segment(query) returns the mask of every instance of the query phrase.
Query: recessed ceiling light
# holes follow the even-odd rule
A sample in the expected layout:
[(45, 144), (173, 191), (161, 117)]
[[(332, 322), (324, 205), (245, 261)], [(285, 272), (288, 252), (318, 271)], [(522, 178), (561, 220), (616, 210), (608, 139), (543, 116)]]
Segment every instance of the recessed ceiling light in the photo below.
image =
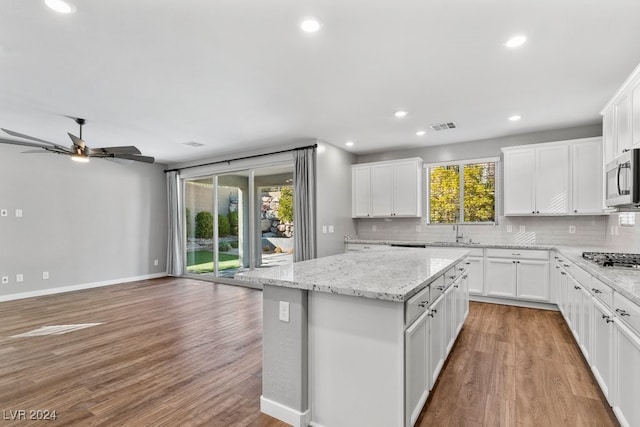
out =
[(60, 13), (67, 14), (74, 13), (76, 10), (76, 6), (69, 2), (62, 0), (44, 0), (45, 4), (51, 9), (55, 11)]
[(301, 22), (300, 26), (303, 31), (309, 33), (313, 33), (318, 32), (321, 26), (320, 22), (316, 19), (314, 18), (307, 18)]
[(399, 110), (394, 113), (395, 117), (400, 118), (405, 117), (408, 113), (408, 112), (403, 110)]
[(419, 136), (424, 136), (426, 133), (426, 131), (422, 130), (420, 130), (416, 132), (416, 135)]
[(516, 35), (508, 40), (505, 44), (506, 47), (511, 48), (515, 48), (520, 46), (525, 43), (527, 39), (526, 36), (522, 35)]
[(519, 115), (514, 115), (509, 117), (509, 121), (516, 122), (514, 121), (519, 121), (522, 117)]
[(354, 142), (352, 141), (348, 141), (344, 144), (349, 147), (350, 147), (354, 146)]

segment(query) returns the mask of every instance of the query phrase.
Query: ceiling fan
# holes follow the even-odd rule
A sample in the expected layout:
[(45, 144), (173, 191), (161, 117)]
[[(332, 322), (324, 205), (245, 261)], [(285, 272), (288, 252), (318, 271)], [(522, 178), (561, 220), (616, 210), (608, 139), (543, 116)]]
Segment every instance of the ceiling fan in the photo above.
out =
[(34, 142), (4, 139), (0, 138), (0, 143), (4, 143), (37, 148), (40, 150), (33, 150), (27, 151), (24, 153), (37, 153), (48, 152), (57, 154), (70, 155), (71, 159), (80, 162), (88, 162), (90, 158), (103, 158), (118, 161), (138, 161), (148, 163), (154, 163), (155, 158), (147, 156), (142, 156), (140, 151), (134, 146), (105, 147), (99, 148), (89, 148), (82, 138), (82, 128), (86, 123), (86, 119), (70, 117), (79, 125), (79, 137), (69, 133), (68, 134), (74, 144), (70, 147), (65, 147), (52, 142), (41, 139), (6, 129), (1, 128), (4, 132), (12, 136), (29, 140)]

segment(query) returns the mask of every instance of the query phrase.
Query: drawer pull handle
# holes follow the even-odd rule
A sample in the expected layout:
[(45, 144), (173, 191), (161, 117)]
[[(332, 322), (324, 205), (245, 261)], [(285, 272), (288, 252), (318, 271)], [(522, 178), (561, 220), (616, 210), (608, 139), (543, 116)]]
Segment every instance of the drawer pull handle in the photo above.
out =
[(611, 323), (615, 321), (609, 317), (611, 316), (603, 315), (603, 319), (605, 319), (606, 323)]
[(566, 275), (566, 272), (562, 271), (561, 270), (561, 275)]
[(444, 286), (436, 286), (436, 290), (437, 289), (441, 291), (444, 290)]
[(457, 277), (454, 275), (452, 275), (447, 277), (450, 279), (454, 279)]
[(463, 267), (459, 267), (458, 270), (460, 271), (464, 271), (464, 268)]
[(512, 256), (519, 256), (522, 254), (518, 253), (512, 253)]
[(563, 266), (568, 268), (569, 267), (571, 266), (567, 264), (563, 264)]
[(621, 315), (619, 316), (629, 316), (630, 318), (630, 314), (625, 311), (626, 310), (616, 308), (615, 311), (619, 314)]
[(467, 262), (464, 264), (469, 265), (470, 265), (470, 262)]
[(468, 275), (464, 275), (463, 278), (463, 279), (467, 279), (468, 277)]
[(429, 301), (426, 300), (421, 302), (418, 305), (418, 306), (423, 308), (427, 306), (429, 302)]
[(459, 288), (459, 286), (458, 285), (454, 285), (454, 288)]
[(592, 291), (596, 294), (602, 293), (602, 291), (600, 291), (600, 290), (596, 288), (592, 288)]
[(578, 286), (574, 286), (575, 291), (576, 290), (580, 290), (580, 287)]

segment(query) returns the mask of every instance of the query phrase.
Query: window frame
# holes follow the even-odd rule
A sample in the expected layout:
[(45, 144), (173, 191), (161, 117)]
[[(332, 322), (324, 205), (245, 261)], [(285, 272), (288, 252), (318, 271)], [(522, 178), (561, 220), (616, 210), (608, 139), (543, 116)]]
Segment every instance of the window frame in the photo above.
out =
[[(489, 157), (451, 161), (428, 163), (424, 164), (426, 187), (426, 210), (427, 224), (432, 225), (440, 225), (449, 226), (454, 224), (467, 225), (498, 225), (498, 190), (500, 187), (500, 156)], [(494, 221), (481, 222), (477, 221), (473, 222), (468, 222), (464, 221), (464, 166), (479, 163), (494, 163)], [(430, 169), (434, 167), (440, 167), (443, 166), (459, 166), (459, 177), (460, 207), (459, 205), (460, 218), (458, 222), (450, 223), (432, 223), (430, 212), (431, 203), (430, 182)]]

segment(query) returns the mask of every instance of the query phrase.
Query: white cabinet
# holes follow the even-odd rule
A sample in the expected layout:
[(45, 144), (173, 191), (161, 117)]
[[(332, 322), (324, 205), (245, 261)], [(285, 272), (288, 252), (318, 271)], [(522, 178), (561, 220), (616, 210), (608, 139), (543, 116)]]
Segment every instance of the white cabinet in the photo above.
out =
[(603, 129), (604, 161), (605, 164), (611, 162), (616, 157), (617, 153), (616, 126), (616, 105), (612, 105), (602, 112), (603, 118)]
[(456, 336), (459, 334), (468, 315), (469, 310), (468, 273), (465, 272), (463, 276), (459, 278), (457, 282), (453, 285), (456, 298), (455, 310), (456, 316)]
[(424, 312), (405, 332), (406, 382), (405, 380), (406, 396), (405, 402), (407, 406), (406, 411), (411, 426), (415, 423), (429, 394), (429, 389), (430, 379), (428, 371), (429, 366), (428, 355), (428, 338), (429, 334), (428, 327), (428, 312)]
[(469, 272), (467, 280), (468, 292), (471, 294), (480, 295), (484, 294), (484, 257), (470, 256), (468, 258), (469, 265), (468, 263), (467, 267)]
[(549, 302), (549, 251), (494, 249), (488, 249), (485, 267), (486, 271), (486, 278), (485, 287), (487, 296), (516, 298), (526, 300)]
[(569, 193), (569, 150), (567, 144), (537, 144), (533, 147), (504, 148), (504, 209), (505, 215), (552, 215), (568, 213)]
[(614, 328), (614, 355), (615, 383), (614, 404), (613, 409), (621, 425), (631, 427), (636, 426), (640, 426), (640, 406), (637, 399), (640, 395), (640, 340), (636, 334), (630, 329), (617, 317), (615, 317)]
[(448, 354), (451, 350), (455, 341), (457, 328), (456, 303), (456, 298), (457, 294), (453, 285), (447, 288), (444, 293), (445, 329), (444, 341), (445, 345), (445, 353)]
[(603, 178), (602, 137), (585, 139), (583, 142), (570, 144), (572, 172), (571, 187), (572, 191), (571, 210), (574, 214), (602, 214), (604, 209), (603, 196)]
[(439, 298), (433, 303), (428, 312), (429, 339), (428, 343), (429, 377), (430, 389), (432, 389), (443, 366), (445, 356), (444, 329), (445, 310), (444, 307), (444, 294), (441, 294)]
[(388, 217), (422, 217), (422, 159), (417, 158), (352, 165), (352, 217), (357, 218)]
[(616, 142), (616, 150), (615, 155), (619, 155), (629, 150), (632, 145), (632, 131), (631, 127), (632, 121), (632, 93), (628, 92), (622, 96), (616, 104), (616, 129), (617, 133)]
[(633, 90), (632, 95), (632, 144), (633, 148), (640, 148), (640, 81)]
[(613, 343), (613, 316), (611, 311), (604, 305), (600, 302), (594, 299), (593, 302), (593, 347), (591, 363), (593, 373), (604, 395), (610, 403), (612, 402), (611, 395), (612, 373)]

